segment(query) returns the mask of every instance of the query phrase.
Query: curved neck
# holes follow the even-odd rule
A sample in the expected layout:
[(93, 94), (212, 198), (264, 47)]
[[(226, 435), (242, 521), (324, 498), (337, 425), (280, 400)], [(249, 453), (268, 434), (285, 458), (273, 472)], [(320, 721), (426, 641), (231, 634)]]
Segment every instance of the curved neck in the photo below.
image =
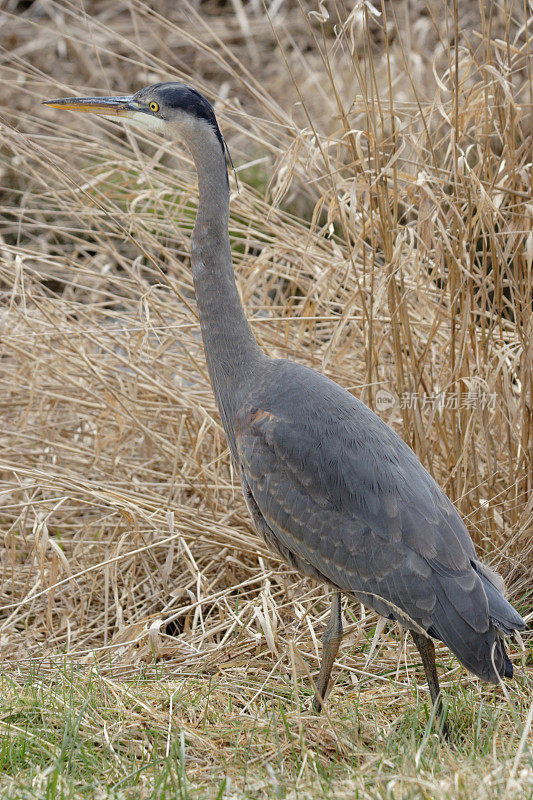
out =
[(211, 126), (199, 124), (193, 136), (187, 137), (187, 142), (195, 163), (198, 175), (199, 201), (197, 217), (192, 237), (191, 262), (202, 335), (209, 374), (226, 433), (232, 450), (234, 446), (233, 420), (247, 390), (253, 382), (257, 364), (264, 356), (255, 339), (242, 307), (235, 282), (228, 229), (230, 192), (225, 157), (221, 144)]

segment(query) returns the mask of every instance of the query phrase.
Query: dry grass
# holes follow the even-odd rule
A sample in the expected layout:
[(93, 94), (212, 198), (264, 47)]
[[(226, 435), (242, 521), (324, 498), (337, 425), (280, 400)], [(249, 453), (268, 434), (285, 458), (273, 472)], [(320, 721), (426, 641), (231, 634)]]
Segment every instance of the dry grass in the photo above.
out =
[[(232, 776), (234, 790), (255, 797), (320, 786), (327, 796), (448, 797), (463, 780), (467, 797), (518, 796), (528, 781), (526, 716), (531, 700), (530, 644), (511, 646), (520, 677), (505, 696), (474, 681), (442, 649), (441, 664), (464, 749), (426, 760), (420, 723), (407, 706), (418, 698), (409, 650), (395, 629), (379, 633), (374, 615), (352, 606), (329, 717), (315, 720), (300, 707), (309, 694), (303, 661), (315, 672), (327, 604), (323, 591), (278, 564), (253, 532), (235, 479), (206, 373), (187, 255), (197, 195), (189, 158), (177, 144), (42, 108), (39, 99), (71, 93), (124, 93), (161, 78), (189, 80), (213, 99), (240, 176), (241, 192), (232, 199), (231, 232), (238, 283), (257, 337), (268, 353), (292, 357), (323, 371), (375, 407), (386, 390), (396, 402), (377, 409), (406, 439), (462, 511), (481, 553), (506, 576), (511, 595), (531, 618), (533, 550), (533, 371), (531, 147), (532, 48), (521, 2), (443, 4), (435, 1), (384, 3), (377, 18), (364, 5), (275, 3), (228, 4), (117, 2), (23, 4), (8, 0), (0, 31), (3, 108), (0, 119), (1, 454), (2, 592), (1, 649), (7, 711), (2, 722), (47, 707), (38, 736), (43, 757), (63, 766), (65, 749), (44, 732), (60, 730), (68, 707), (82, 745), (102, 752), (101, 781), (151, 797), (160, 756), (173, 776), (207, 797), (218, 773)], [(57, 796), (76, 796), (80, 784), (44, 768), (33, 777), (35, 797), (55, 774)], [(5, 791), (19, 798), (28, 764), (11, 759)], [(151, 758), (138, 785), (125, 780)]]

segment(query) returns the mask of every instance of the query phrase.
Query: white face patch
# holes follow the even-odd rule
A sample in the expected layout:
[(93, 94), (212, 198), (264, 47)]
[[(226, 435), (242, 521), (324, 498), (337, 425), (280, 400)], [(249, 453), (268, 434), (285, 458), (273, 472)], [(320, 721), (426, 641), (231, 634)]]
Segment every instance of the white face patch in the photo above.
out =
[(201, 139), (209, 141), (213, 146), (214, 151), (218, 154), (219, 141), (214, 128), (207, 120), (196, 117), (181, 109), (167, 110), (170, 119), (164, 119), (160, 116), (129, 109), (113, 115), (101, 114), (107, 119), (128, 123), (142, 130), (153, 131), (166, 137), (188, 142), (190, 147), (201, 133)]
[(162, 119), (147, 113), (138, 111), (131, 111), (118, 115), (113, 115), (101, 114), (107, 119), (114, 121), (121, 121), (126, 122), (144, 130), (149, 130), (164, 134), (167, 126), (164, 120)]

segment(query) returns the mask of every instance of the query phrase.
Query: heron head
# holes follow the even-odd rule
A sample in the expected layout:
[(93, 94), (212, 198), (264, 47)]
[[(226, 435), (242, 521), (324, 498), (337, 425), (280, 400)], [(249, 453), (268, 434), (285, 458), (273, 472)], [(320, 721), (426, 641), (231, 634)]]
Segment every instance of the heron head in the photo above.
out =
[(197, 135), (200, 130), (208, 134), (214, 134), (224, 151), (224, 142), (211, 104), (194, 88), (178, 82), (163, 82), (146, 87), (131, 95), (115, 97), (88, 97), (66, 98), (43, 101), (45, 105), (61, 109), (93, 113), (115, 121), (118, 117), (143, 129), (156, 131), (166, 136), (189, 139)]

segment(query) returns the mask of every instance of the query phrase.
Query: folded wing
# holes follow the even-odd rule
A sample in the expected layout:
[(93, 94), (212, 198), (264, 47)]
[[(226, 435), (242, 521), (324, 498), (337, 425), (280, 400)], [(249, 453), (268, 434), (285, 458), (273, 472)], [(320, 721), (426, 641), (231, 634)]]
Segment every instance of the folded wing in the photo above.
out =
[[(506, 633), (524, 623), (493, 583), (485, 577), (483, 565), (479, 565), (472, 541), (457, 511), (403, 440), (362, 403), (325, 377), (292, 362), (276, 362), (278, 372), (271, 376), (267, 390), (259, 388), (254, 397), (240, 408), (235, 421), (236, 444), (249, 506), (259, 528), (286, 558), (307, 574), (315, 574), (341, 590), (350, 593), (382, 615), (397, 620), (413, 630), (422, 630), (444, 641), (470, 670), (489, 681), (497, 681), (490, 654), (493, 647), (497, 672), (504, 675), (508, 668), (498, 626)], [(489, 601), (497, 613), (490, 614)]]

